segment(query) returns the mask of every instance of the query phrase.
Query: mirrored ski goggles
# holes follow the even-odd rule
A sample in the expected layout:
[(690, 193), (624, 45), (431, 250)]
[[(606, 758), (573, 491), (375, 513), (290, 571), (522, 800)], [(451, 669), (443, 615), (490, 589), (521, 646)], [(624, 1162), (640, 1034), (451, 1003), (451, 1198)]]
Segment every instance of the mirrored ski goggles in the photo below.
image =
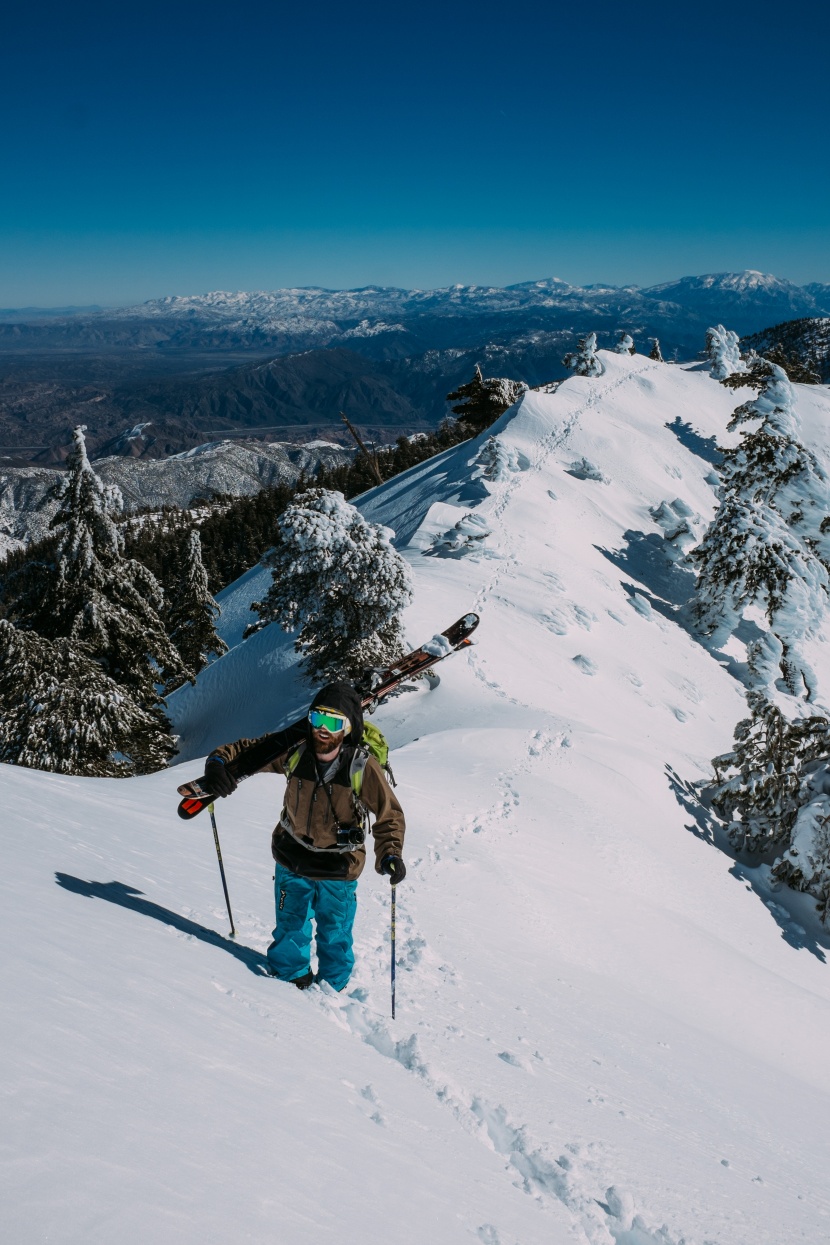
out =
[(311, 710), (307, 716), (313, 730), (319, 730), (324, 729), (333, 734), (344, 732), (348, 734), (352, 728), (349, 718), (339, 712), (323, 707), (318, 707)]

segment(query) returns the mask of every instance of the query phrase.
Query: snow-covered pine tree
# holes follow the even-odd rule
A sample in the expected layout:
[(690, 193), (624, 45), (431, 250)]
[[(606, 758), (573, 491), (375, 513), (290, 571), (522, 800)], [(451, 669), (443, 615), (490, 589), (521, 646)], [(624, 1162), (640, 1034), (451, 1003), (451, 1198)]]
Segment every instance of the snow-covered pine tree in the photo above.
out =
[(596, 333), (591, 333), (578, 341), (577, 350), (566, 355), (562, 361), (563, 365), (573, 370), (576, 375), (595, 377), (602, 375), (604, 370), (603, 366), (597, 355), (597, 340)]
[(141, 706), (148, 709), (160, 702), (154, 684), (190, 674), (162, 625), (163, 593), (156, 579), (140, 562), (122, 556), (121, 538), (110, 510), (116, 499), (95, 474), (86, 453), (83, 427), (75, 428), (59, 508), (51, 523), (58, 535), (54, 564), (46, 569), (34, 591), (25, 593), (9, 607), (11, 620), (50, 639), (69, 638), (75, 646), (81, 644), (115, 682), (130, 690)]
[(800, 793), (801, 802), (791, 831), (789, 846), (772, 869), (772, 876), (797, 890), (806, 891), (815, 897), (820, 918), (826, 926), (830, 921), (830, 766), (826, 758), (830, 743), (825, 740), (822, 759), (804, 767)]
[(393, 533), (388, 529), (369, 522), (340, 493), (317, 488), (301, 493), (279, 518), (275, 548), (266, 561), (272, 567), (273, 583), (263, 601), (250, 605), (261, 620), (246, 631), (247, 635), (276, 620), (288, 632), (298, 631), (295, 649), (304, 656), (305, 671), (309, 679), (356, 679), (366, 667), (386, 665), (406, 651), (400, 615), (413, 596), (408, 565), (391, 544)]
[[(177, 588), (169, 593), (166, 617), (168, 633), (186, 668), (196, 676), (212, 658), (221, 656), (228, 647), (215, 631), (215, 622), (221, 612), (209, 590), (207, 575), (202, 561), (199, 529), (195, 527), (187, 534), (177, 577)], [(167, 685), (166, 691), (170, 692), (187, 681), (187, 676), (181, 672)]]
[(735, 848), (757, 854), (786, 847), (771, 869), (773, 879), (815, 896), (821, 920), (826, 924), (830, 918), (830, 722), (823, 714), (789, 720), (762, 692), (750, 692), (747, 698), (751, 715), (736, 725), (734, 751), (714, 759), (715, 782), (708, 789), (715, 812), (726, 822), (726, 833)]
[(796, 716), (791, 720), (773, 700), (770, 686), (813, 700), (817, 691), (813, 674), (801, 651), (801, 644), (823, 618), (830, 595), (830, 480), (813, 455), (799, 443), (793, 390), (782, 367), (757, 357), (752, 363), (753, 382), (762, 385), (758, 397), (735, 410), (730, 429), (751, 421), (756, 427), (742, 433), (741, 445), (723, 451), (721, 503), (701, 546), (691, 555), (702, 567), (693, 612), (716, 644), (733, 632), (750, 604), (763, 608), (770, 628), (748, 646), (747, 657), (752, 686), (747, 696), (750, 716), (737, 724), (734, 751), (714, 760), (715, 781), (711, 789), (713, 809), (727, 822), (727, 833), (735, 846), (755, 853), (785, 847), (773, 870), (774, 877), (817, 897), (823, 921), (830, 905), (830, 722), (825, 715)]
[(524, 382), (503, 378), (484, 378), (480, 367), (477, 363), (473, 379), (447, 395), (447, 401), (457, 403), (451, 409), (460, 422), (467, 426), (472, 436), (488, 427), (518, 400), (528, 388)]
[(618, 330), (618, 339), (615, 345), (614, 349), (617, 354), (624, 354), (633, 355), (636, 351), (633, 339), (625, 330)]
[(649, 354), (649, 358), (654, 361), (664, 362), (661, 350), (659, 338), (654, 337), (649, 339), (651, 343), (651, 349)]
[(825, 758), (830, 750), (830, 722), (822, 715), (796, 718), (793, 722), (761, 691), (750, 691), (746, 697), (751, 716), (736, 724), (734, 750), (712, 760), (716, 780), (709, 789), (712, 807), (727, 824), (727, 834), (735, 848), (756, 852), (788, 842), (802, 803), (806, 767), (819, 758)]
[(737, 408), (728, 428), (758, 420), (757, 427), (743, 434), (740, 445), (722, 451), (720, 504), (700, 546), (689, 555), (700, 568), (695, 597), (690, 608), (693, 621), (718, 647), (733, 633), (751, 605), (765, 611), (771, 632), (751, 646), (747, 656), (757, 690), (767, 686), (776, 666), (781, 670), (780, 690), (813, 699), (816, 680), (801, 650), (802, 641), (814, 632), (825, 613), (830, 591), (830, 481), (817, 459), (798, 442), (793, 390), (782, 369), (771, 363), (759, 397)]
[(126, 690), (117, 686), (88, 654), (65, 638), (49, 641), (33, 631), (20, 631), (5, 619), (0, 620), (0, 702), (4, 706), (0, 724), (0, 761), (59, 773), (94, 776), (127, 776), (162, 769), (176, 751), (165, 716), (159, 709), (143, 710)]
[(499, 437), (491, 436), (486, 440), (468, 466), (474, 467), (473, 478), (483, 477), (494, 482), (502, 482), (512, 474), (520, 470), (518, 452), (515, 448), (507, 446)]
[(736, 389), (745, 386), (760, 387), (770, 375), (772, 366), (780, 367), (791, 382), (798, 383), (819, 384), (821, 378), (816, 368), (807, 361), (799, 360), (797, 356), (788, 356), (780, 348), (773, 346), (764, 356), (760, 355), (753, 349), (749, 350), (745, 358), (746, 370), (742, 373), (736, 373), (724, 379), (722, 383), (727, 387)]
[(746, 364), (741, 355), (740, 348), (740, 340), (737, 333), (727, 329), (722, 325), (708, 328), (706, 336), (706, 352), (711, 364), (711, 376), (721, 382), (733, 374), (746, 372)]

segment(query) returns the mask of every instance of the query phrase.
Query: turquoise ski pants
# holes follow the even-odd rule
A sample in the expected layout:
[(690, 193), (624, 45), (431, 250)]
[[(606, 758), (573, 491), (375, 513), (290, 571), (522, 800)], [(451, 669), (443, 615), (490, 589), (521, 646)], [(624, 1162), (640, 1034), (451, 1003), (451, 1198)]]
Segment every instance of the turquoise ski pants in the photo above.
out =
[(276, 923), (266, 956), (277, 978), (291, 981), (306, 974), (310, 969), (312, 918), (316, 923), (316, 937), (318, 964), (317, 979), (326, 981), (336, 990), (342, 990), (348, 982), (354, 965), (352, 928), (356, 911), (356, 882), (339, 879), (309, 879), (294, 874), (276, 863), (275, 876)]

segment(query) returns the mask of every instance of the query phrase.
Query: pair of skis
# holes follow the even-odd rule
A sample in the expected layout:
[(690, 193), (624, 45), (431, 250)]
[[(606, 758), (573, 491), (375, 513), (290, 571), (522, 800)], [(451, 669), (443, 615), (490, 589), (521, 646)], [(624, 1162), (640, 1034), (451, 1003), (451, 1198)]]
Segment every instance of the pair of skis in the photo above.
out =
[[(363, 709), (371, 714), (377, 704), (405, 682), (428, 672), (447, 656), (471, 644), (470, 636), (479, 624), (479, 615), (469, 612), (428, 643), (417, 648), (386, 669), (372, 672), (365, 685), (358, 687)], [(178, 786), (178, 793), (183, 797), (178, 807), (178, 815), (185, 820), (195, 817), (212, 803), (215, 797), (208, 789), (203, 777)]]

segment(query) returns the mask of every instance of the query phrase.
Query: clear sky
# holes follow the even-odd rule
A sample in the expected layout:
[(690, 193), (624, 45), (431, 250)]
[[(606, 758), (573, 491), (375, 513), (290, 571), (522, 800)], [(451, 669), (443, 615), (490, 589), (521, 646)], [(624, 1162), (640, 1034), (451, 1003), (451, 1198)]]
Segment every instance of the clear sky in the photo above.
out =
[(378, 283), (425, 287), (459, 282), (504, 284), (552, 275), (572, 281), (648, 284), (692, 273), (756, 268), (801, 282), (830, 279), (830, 162), (828, 158), (828, 6), (814, 1), (783, 8), (767, 0), (717, 5), (509, 0), (317, 1), (189, 0), (43, 5), (7, 5), (0, 33), (0, 305), (121, 304), (166, 294), (301, 285), (344, 287)]

